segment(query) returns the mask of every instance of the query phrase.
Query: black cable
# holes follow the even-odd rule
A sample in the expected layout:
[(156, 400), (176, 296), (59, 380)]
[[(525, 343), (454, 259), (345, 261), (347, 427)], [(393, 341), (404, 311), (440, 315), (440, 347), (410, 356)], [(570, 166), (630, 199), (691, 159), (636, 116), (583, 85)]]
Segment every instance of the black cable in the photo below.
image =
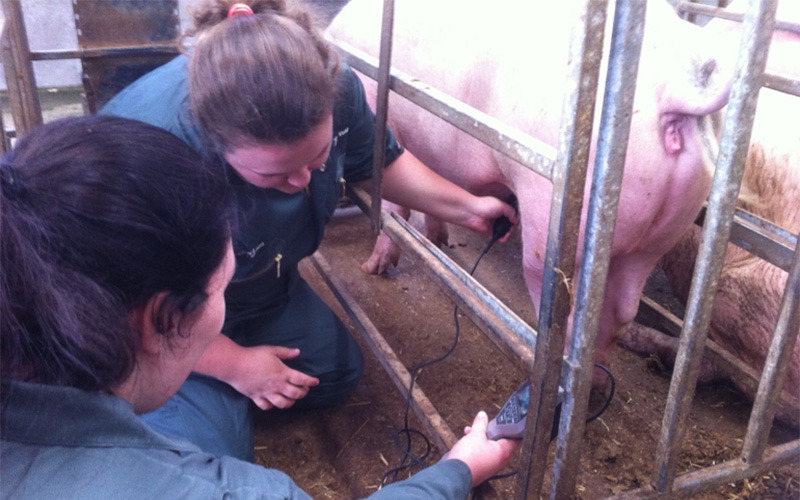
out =
[[(585, 423), (588, 423), (600, 417), (608, 408), (615, 393), (615, 379), (609, 370), (605, 366), (595, 362), (594, 366), (604, 371), (609, 378), (611, 384), (609, 394), (604, 404), (599, 411), (592, 416), (586, 419)], [(486, 481), (490, 481), (508, 478), (517, 474), (518, 470), (513, 470), (511, 472), (490, 477)], [(551, 441), (557, 437), (557, 430), (551, 434)], [(473, 500), (478, 498), (474, 493)]]
[[(460, 335), (460, 327), (458, 319), (458, 306), (454, 306), (453, 317), (455, 325), (455, 333), (453, 343), (445, 354), (435, 359), (418, 364), (412, 370), (409, 386), (404, 408), (404, 427), (397, 432), (394, 439), (395, 443), (403, 454), (403, 458), (400, 465), (387, 471), (381, 479), (381, 487), (385, 486), (387, 478), (391, 475), (395, 481), (398, 473), (415, 465), (424, 466), (424, 461), (429, 455), (431, 448), (430, 442), (422, 432), (408, 426), (408, 418), (413, 387), (418, 373), (422, 368), (442, 361), (451, 355), (458, 343)], [(499, 239), (506, 235), (513, 225), (507, 217), (502, 216), (494, 221), (492, 237), (478, 257), (469, 274), (473, 274), (482, 259)], [(411, 452), (412, 444), (412, 434), (421, 437), (425, 447), (425, 452), (420, 456), (416, 456)], [(400, 438), (403, 434), (406, 438), (405, 447), (400, 443)], [(516, 197), (508, 201), (516, 209)]]
[[(460, 328), (457, 316), (458, 309), (456, 305), (454, 309), (455, 332), (454, 341), (446, 353), (438, 358), (421, 363), (415, 366), (412, 370), (409, 386), (404, 408), (404, 427), (395, 434), (395, 443), (404, 456), (399, 466), (391, 469), (385, 473), (381, 480), (381, 487), (386, 485), (386, 480), (392, 474), (395, 481), (398, 473), (415, 465), (424, 466), (424, 461), (428, 456), (431, 449), (430, 442), (425, 435), (421, 432), (408, 426), (408, 420), (412, 391), (418, 373), (423, 368), (441, 361), (449, 357), (457, 346), (460, 334)], [(425, 446), (425, 453), (420, 456), (415, 456), (411, 451), (412, 435), (416, 435), (422, 438)], [(400, 435), (406, 435), (406, 442), (405, 449), (400, 443)]]
[[(458, 306), (454, 306), (453, 315), (455, 330), (454, 341), (446, 353), (439, 357), (416, 365), (412, 370), (409, 386), (404, 408), (404, 427), (395, 434), (395, 444), (404, 455), (400, 465), (387, 471), (381, 479), (381, 487), (385, 486), (387, 478), (392, 474), (395, 481), (398, 473), (415, 465), (424, 466), (424, 460), (429, 456), (431, 449), (430, 442), (422, 432), (408, 426), (408, 418), (412, 391), (417, 375), (422, 368), (442, 361), (451, 355), (458, 343), (460, 335), (460, 327), (458, 319)], [(472, 276), (483, 257), (488, 253), (492, 246), (510, 230), (513, 225), (507, 217), (503, 216), (494, 221), (492, 237), (477, 259), (468, 275)], [(595, 363), (595, 365), (607, 374), (611, 382), (610, 393), (603, 406), (597, 413), (586, 420), (586, 424), (596, 419), (606, 411), (615, 393), (615, 379), (609, 370), (603, 365)], [(411, 451), (413, 434), (421, 437), (425, 446), (425, 452), (420, 456), (414, 455)], [(486, 480), (489, 481), (508, 478), (517, 474), (517, 469), (508, 473), (496, 475)], [(508, 203), (516, 208), (516, 198), (512, 195)], [(400, 441), (400, 435), (406, 435), (406, 443), (404, 448)], [(551, 434), (551, 441), (556, 437), (557, 431)]]
[(587, 419), (586, 424), (598, 418), (605, 412), (614, 396), (615, 392), (615, 380), (608, 368), (598, 363), (595, 363), (594, 366), (601, 369), (606, 373), (609, 378), (610, 382), (610, 389), (609, 394), (604, 404), (599, 411), (592, 416)]
[[(408, 426), (408, 418), (412, 391), (417, 375), (421, 369), (444, 360), (452, 354), (458, 343), (460, 335), (460, 327), (458, 319), (458, 306), (454, 306), (453, 316), (455, 327), (454, 341), (445, 354), (435, 359), (418, 364), (412, 370), (408, 391), (404, 407), (404, 427), (395, 434), (394, 442), (403, 454), (403, 458), (400, 465), (387, 471), (381, 479), (381, 487), (385, 486), (387, 478), (392, 474), (395, 481), (398, 473), (415, 465), (424, 466), (424, 460), (429, 456), (431, 449), (430, 442), (422, 432)], [(503, 216), (494, 221), (492, 237), (478, 257), (468, 275), (472, 276), (480, 262), (496, 242), (508, 232), (513, 225), (507, 217)], [(587, 419), (584, 423), (588, 423), (598, 418), (607, 410), (615, 393), (615, 380), (608, 368), (596, 362), (595, 367), (599, 368), (607, 374), (611, 383), (609, 395), (604, 404), (597, 413)], [(426, 451), (419, 457), (411, 453), (412, 435), (416, 435), (422, 438)], [(514, 476), (519, 471), (515, 470), (508, 473), (492, 476), (486, 482)], [(404, 448), (400, 441), (400, 435), (406, 435), (406, 443)], [(511, 198), (509, 203), (516, 207), (516, 198)], [(551, 441), (556, 437), (557, 432), (551, 435)]]

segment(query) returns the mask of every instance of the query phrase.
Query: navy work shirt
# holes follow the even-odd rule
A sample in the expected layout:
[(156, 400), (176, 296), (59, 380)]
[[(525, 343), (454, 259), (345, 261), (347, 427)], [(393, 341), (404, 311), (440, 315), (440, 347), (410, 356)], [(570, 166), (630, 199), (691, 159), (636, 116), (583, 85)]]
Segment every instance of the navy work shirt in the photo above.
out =
[[(339, 79), (339, 88), (333, 114), (333, 135), (331, 151), (323, 169), (312, 172), (309, 189), (293, 194), (256, 187), (241, 179), (222, 157), (209, 149), (191, 115), (189, 105), (186, 56), (179, 57), (147, 74), (126, 88), (106, 105), (101, 112), (140, 120), (168, 130), (198, 150), (210, 155), (226, 170), (236, 197), (239, 221), (233, 241), (237, 267), (232, 282), (226, 290), (226, 330), (235, 322), (275, 311), (286, 301), (296, 274), (296, 266), (301, 259), (312, 254), (318, 247), (343, 191), (345, 182), (358, 182), (371, 178), (375, 134), (374, 115), (368, 106), (361, 83), (349, 67), (344, 64)], [(392, 163), (403, 151), (389, 130), (384, 165)]]

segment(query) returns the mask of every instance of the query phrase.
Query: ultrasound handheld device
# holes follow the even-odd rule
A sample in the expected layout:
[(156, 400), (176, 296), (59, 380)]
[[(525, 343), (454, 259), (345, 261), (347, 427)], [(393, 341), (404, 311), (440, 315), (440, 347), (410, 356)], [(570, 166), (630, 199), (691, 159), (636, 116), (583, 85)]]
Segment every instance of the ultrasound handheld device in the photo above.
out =
[[(514, 438), (519, 439), (523, 438), (530, 397), (530, 383), (526, 380), (509, 398), (495, 417), (489, 422), (486, 433), (488, 438), (494, 440), (505, 438)], [(556, 406), (551, 434), (551, 440), (557, 436), (564, 390), (559, 386)]]

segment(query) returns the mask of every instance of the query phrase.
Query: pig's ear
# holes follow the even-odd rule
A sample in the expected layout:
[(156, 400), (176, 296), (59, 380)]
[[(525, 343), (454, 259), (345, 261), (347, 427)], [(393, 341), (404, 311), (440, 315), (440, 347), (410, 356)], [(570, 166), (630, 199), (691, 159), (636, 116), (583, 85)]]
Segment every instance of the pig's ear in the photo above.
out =
[(672, 46), (672, 55), (662, 59), (663, 66), (659, 72), (663, 79), (658, 98), (658, 104), (661, 115), (668, 113), (677, 113), (698, 116), (706, 115), (719, 110), (727, 103), (732, 81), (735, 59), (735, 48), (739, 45), (728, 43), (729, 39), (721, 40), (709, 32), (682, 20), (679, 31), (681, 39), (678, 47)]

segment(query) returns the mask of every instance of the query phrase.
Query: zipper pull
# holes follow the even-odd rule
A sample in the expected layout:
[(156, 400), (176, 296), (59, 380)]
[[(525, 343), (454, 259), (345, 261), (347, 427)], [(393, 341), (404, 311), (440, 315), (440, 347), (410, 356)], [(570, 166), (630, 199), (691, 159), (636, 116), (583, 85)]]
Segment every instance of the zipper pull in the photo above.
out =
[(283, 257), (281, 253), (278, 253), (275, 257), (274, 259), (276, 263), (277, 269), (277, 278), (280, 278), (280, 264), (282, 257)]
[(341, 191), (340, 198), (344, 198), (346, 195), (346, 182), (344, 178), (342, 176), (339, 180), (341, 187)]

